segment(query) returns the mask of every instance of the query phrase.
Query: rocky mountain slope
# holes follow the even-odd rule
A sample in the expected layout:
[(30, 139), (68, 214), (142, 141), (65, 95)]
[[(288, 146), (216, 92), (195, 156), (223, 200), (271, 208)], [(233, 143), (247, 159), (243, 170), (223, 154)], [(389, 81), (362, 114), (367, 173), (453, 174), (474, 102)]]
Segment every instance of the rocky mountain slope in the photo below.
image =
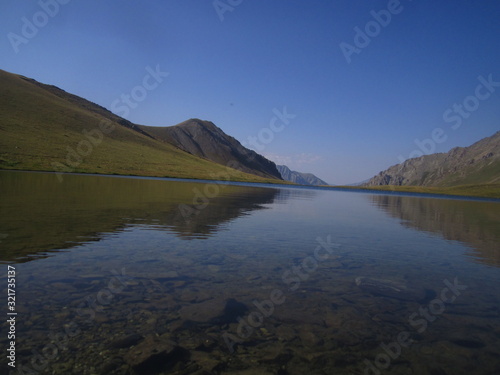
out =
[(500, 131), (493, 135), (483, 139), (467, 147), (456, 147), (446, 153), (438, 153), (414, 158), (393, 166), (370, 179), (364, 186), (393, 185), (436, 186), (449, 186), (473, 184), (488, 184), (500, 182)]
[(164, 127), (140, 126), (140, 129), (157, 139), (173, 145), (193, 155), (204, 158), (223, 165), (234, 165), (241, 171), (268, 178), (282, 179), (281, 175), (277, 169), (275, 163), (267, 159), (253, 151), (242, 146), (240, 142), (225, 133), (212, 122), (198, 119), (190, 119), (174, 126)]
[(309, 173), (303, 173), (295, 171), (290, 170), (287, 166), (283, 165), (277, 165), (277, 168), (281, 175), (284, 180), (292, 182), (303, 185), (312, 185), (317, 186), (324, 185), (328, 185), (328, 183), (322, 180), (313, 174)]

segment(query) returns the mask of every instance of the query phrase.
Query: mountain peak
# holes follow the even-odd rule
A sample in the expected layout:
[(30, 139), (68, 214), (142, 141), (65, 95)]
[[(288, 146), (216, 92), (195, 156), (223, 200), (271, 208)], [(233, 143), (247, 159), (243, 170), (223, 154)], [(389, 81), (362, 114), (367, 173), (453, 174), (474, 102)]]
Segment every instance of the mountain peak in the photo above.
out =
[(221, 129), (212, 122), (196, 118), (192, 118), (173, 126), (165, 127), (152, 127), (140, 126), (143, 130), (155, 138), (171, 144), (189, 153), (215, 162), (219, 164), (226, 165), (232, 162), (237, 162), (239, 170), (267, 178), (282, 179), (281, 175), (277, 169), (275, 164), (257, 153), (242, 146), (240, 142), (228, 135)]
[(198, 118), (191, 118), (189, 119), (184, 121), (174, 126), (180, 127), (191, 126), (196, 125), (206, 127), (216, 127), (214, 123), (210, 121), (204, 120), (202, 120)]

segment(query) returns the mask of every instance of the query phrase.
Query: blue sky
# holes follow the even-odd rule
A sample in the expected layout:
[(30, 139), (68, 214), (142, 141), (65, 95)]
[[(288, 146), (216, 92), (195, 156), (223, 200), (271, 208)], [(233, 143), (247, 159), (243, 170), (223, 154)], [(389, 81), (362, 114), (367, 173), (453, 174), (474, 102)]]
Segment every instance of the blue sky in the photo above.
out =
[[(169, 126), (193, 117), (209, 120), (246, 145), (250, 136), (259, 143), (253, 148), (276, 162), (304, 172), (312, 172), (333, 185), (365, 180), (386, 168), (420, 152), (415, 140), (420, 141), (424, 152), (444, 152), (456, 146), (466, 146), (500, 129), (500, 83), (500, 67), (500, 3), (496, 0), (472, 1), (456, 0), (310, 1), (288, 0), (170, 0), (133, 1), (61, 0), (21, 1), (7, 0), (0, 3), (0, 68), (55, 85), (111, 109), (116, 102), (142, 84), (148, 68), (170, 73), (129, 110), (126, 118), (138, 124)], [(275, 116), (285, 110), (289, 114), (285, 124)]]

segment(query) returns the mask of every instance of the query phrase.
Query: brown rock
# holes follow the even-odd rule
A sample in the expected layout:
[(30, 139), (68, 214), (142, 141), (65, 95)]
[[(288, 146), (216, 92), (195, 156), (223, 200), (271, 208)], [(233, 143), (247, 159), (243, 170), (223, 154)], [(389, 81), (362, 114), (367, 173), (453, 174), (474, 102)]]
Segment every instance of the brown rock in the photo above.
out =
[(164, 337), (152, 336), (147, 336), (141, 343), (129, 350), (125, 357), (125, 361), (139, 374), (154, 374), (165, 370), (172, 367), (178, 362), (187, 360), (189, 357), (189, 352), (186, 350), (180, 347), (174, 342)]
[(403, 282), (394, 280), (363, 277), (357, 277), (355, 280), (356, 285), (362, 290), (370, 293), (376, 296), (380, 296), (398, 299), (398, 300), (413, 301), (421, 301), (425, 299), (426, 295), (426, 291), (422, 288), (418, 287), (410, 288), (405, 284)]
[(132, 334), (130, 334), (126, 336), (122, 336), (115, 339), (110, 343), (110, 347), (115, 348), (127, 348), (137, 344), (137, 343), (143, 339), (143, 336), (140, 335), (136, 333)]
[(226, 324), (236, 321), (238, 316), (244, 317), (244, 316), (248, 309), (244, 304), (233, 299), (228, 299), (217, 298), (194, 304), (192, 304), (182, 307), (179, 312), (182, 319), (201, 323)]

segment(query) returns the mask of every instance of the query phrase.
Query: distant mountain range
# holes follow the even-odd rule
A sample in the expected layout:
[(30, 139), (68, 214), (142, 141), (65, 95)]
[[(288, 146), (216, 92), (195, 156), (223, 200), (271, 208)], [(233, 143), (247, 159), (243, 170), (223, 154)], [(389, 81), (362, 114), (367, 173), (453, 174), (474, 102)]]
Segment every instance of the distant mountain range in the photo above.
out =
[(290, 170), (287, 166), (283, 165), (277, 165), (277, 168), (281, 175), (284, 180), (292, 182), (303, 185), (312, 185), (316, 186), (325, 185), (329, 184), (319, 178), (313, 174), (309, 173), (303, 173), (295, 171)]
[(441, 187), (474, 184), (487, 184), (500, 183), (500, 131), (489, 137), (484, 138), (468, 147), (456, 147), (445, 153), (437, 153), (414, 158), (393, 166), (381, 172), (363, 185), (366, 186), (389, 185), (437, 186)]
[(371, 179), (365, 179), (365, 180), (358, 182), (347, 184), (345, 185), (348, 186), (363, 186)]

